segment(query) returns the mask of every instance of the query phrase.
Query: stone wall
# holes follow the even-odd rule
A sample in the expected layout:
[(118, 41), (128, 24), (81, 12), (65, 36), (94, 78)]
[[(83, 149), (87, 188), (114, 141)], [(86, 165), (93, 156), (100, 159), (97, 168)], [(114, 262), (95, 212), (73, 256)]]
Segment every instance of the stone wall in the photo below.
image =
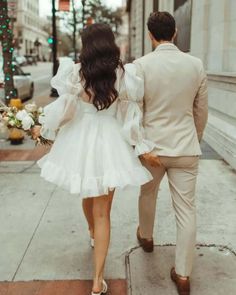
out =
[(152, 50), (151, 43), (149, 39), (147, 26), (146, 25), (147, 20), (150, 14), (153, 10), (153, 0), (149, 0), (145, 1), (141, 0), (137, 0), (135, 1), (131, 1), (130, 18), (130, 33), (131, 59), (135, 59), (142, 56), (144, 54), (146, 54)]
[(173, 14), (174, 10), (174, 0), (159, 0), (159, 11), (167, 11), (172, 14)]
[(137, 1), (132, 1), (131, 6), (130, 16), (131, 44), (131, 58), (133, 59), (141, 56), (142, 54), (143, 38), (142, 40), (143, 32), (143, 23), (142, 19), (143, 11), (143, 4), (142, 6), (143, 1), (141, 0), (135, 0)]
[(151, 12), (153, 11), (153, 1), (151, 0), (147, 1), (145, 1), (145, 14), (144, 29), (145, 27), (144, 36), (144, 53), (146, 54), (150, 52), (151, 52), (152, 48), (151, 42), (149, 36), (147, 25), (147, 21)]
[(192, 31), (191, 54), (200, 57), (203, 61), (208, 74), (209, 96), (209, 116), (208, 125), (205, 134), (205, 140), (236, 170), (236, 29), (236, 1), (232, 0), (193, 0), (192, 13)]

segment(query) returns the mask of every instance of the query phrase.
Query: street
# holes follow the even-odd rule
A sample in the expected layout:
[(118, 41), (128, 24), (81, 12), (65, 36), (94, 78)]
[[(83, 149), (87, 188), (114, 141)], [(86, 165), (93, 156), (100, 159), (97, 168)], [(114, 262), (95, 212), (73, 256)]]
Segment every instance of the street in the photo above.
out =
[[(34, 83), (35, 88), (34, 95), (33, 99), (30, 101), (34, 101), (40, 106), (45, 104), (42, 100), (43, 97), (48, 97), (50, 93), (50, 81), (52, 77), (52, 63), (47, 62), (43, 63), (42, 62), (38, 62), (37, 66), (35, 65), (22, 67), (22, 70), (26, 73), (31, 73)], [(29, 101), (25, 102), (28, 103)]]

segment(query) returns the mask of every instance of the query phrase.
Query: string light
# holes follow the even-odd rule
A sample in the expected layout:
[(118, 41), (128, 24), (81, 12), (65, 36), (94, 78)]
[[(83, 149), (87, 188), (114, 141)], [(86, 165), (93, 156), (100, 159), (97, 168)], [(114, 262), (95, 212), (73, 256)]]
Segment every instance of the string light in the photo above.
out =
[[(13, 62), (12, 61), (12, 54), (14, 50), (14, 47), (12, 46), (13, 36), (13, 31), (11, 27), (10, 26), (10, 19), (7, 12), (7, 0), (1, 0), (0, 7), (0, 40), (2, 44), (2, 48), (3, 56), (4, 59), (7, 59), (4, 72), (5, 72), (5, 80), (6, 84), (5, 88), (6, 96), (6, 100), (8, 100), (16, 96), (16, 90), (14, 89), (13, 80), (13, 72), (15, 71)], [(11, 87), (11, 89), (8, 88)]]

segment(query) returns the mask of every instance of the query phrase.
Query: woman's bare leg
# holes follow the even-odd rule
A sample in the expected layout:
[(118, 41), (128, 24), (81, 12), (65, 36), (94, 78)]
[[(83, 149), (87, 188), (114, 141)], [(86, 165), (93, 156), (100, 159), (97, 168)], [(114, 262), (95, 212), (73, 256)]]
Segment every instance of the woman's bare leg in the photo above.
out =
[(101, 292), (105, 262), (109, 246), (110, 240), (110, 214), (114, 191), (108, 195), (94, 198), (93, 205), (94, 229), (95, 246), (94, 251), (94, 263), (95, 267), (94, 274), (93, 288), (93, 292)]
[(82, 205), (84, 214), (86, 218), (88, 225), (88, 226), (90, 233), (91, 238), (94, 238), (94, 228), (93, 211), (93, 198), (85, 198), (87, 199), (83, 199)]

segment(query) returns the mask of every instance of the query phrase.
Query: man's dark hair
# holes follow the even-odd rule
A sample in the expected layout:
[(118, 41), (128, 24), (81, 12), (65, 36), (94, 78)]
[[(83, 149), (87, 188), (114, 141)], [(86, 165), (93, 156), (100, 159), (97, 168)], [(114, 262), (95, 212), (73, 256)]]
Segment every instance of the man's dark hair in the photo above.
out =
[(175, 33), (176, 27), (175, 19), (174, 18), (170, 13), (166, 12), (154, 12), (152, 13), (151, 13), (149, 18), (147, 24), (149, 30), (157, 41), (171, 41)]

